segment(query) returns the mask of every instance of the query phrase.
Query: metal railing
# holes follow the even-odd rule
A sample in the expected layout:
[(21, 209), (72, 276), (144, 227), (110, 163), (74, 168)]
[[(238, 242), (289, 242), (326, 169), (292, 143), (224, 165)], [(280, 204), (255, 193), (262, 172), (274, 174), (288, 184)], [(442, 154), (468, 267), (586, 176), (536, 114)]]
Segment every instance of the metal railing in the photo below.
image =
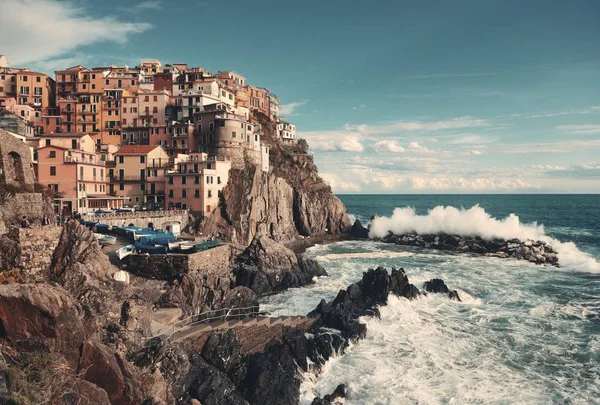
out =
[(90, 220), (99, 220), (120, 219), (124, 220), (128, 219), (151, 218), (155, 218), (175, 216), (188, 216), (188, 210), (160, 210), (156, 211), (142, 210), (143, 211), (126, 212), (118, 213), (114, 212), (103, 214), (96, 214), (93, 212), (84, 213), (83, 216)]
[(240, 320), (259, 315), (259, 306), (250, 306), (252, 307), (232, 308), (225, 308), (208, 311), (188, 317), (173, 324), (168, 328), (155, 335), (145, 339), (151, 339), (157, 337), (166, 335), (165, 340), (171, 338), (175, 333), (188, 328), (192, 326), (204, 323), (210, 323), (218, 321)]

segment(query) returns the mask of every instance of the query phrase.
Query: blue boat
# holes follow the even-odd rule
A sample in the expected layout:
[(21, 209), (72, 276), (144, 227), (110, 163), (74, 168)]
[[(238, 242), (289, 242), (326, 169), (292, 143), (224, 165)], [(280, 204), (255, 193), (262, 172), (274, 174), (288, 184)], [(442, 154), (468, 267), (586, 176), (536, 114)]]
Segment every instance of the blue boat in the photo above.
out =
[(216, 247), (219, 243), (219, 240), (215, 239), (213, 240), (211, 240), (200, 243), (195, 245), (196, 252), (197, 251), (201, 251)]
[(139, 253), (158, 254), (167, 254), (168, 249), (166, 246), (160, 245), (148, 245), (137, 242), (135, 244), (135, 248)]
[(112, 228), (110, 225), (101, 223), (97, 223), (95, 227), (96, 227), (96, 232), (101, 233), (108, 233), (111, 229)]
[(162, 233), (157, 233), (148, 235), (144, 235), (139, 237), (138, 241), (143, 244), (156, 244), (161, 245), (168, 246), (169, 243), (176, 242), (177, 238), (172, 234), (164, 232)]

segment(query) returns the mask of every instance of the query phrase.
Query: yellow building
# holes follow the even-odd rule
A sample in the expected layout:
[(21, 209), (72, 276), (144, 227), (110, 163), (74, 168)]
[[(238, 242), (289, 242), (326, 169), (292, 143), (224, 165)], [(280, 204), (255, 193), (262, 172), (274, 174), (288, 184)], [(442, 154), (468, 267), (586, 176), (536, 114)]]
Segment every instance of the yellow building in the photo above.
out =
[(153, 202), (164, 205), (165, 195), (165, 186), (164, 181), (165, 171), (169, 166), (170, 157), (161, 146), (151, 145), (127, 145), (121, 147), (115, 154), (114, 168), (109, 168), (110, 188), (110, 194), (126, 197), (129, 204), (139, 206)]
[(19, 104), (29, 104), (41, 110), (45, 113), (55, 105), (55, 84), (54, 80), (43, 73), (35, 72), (24, 69), (17, 72), (16, 77), (16, 89), (17, 93), (16, 97)]

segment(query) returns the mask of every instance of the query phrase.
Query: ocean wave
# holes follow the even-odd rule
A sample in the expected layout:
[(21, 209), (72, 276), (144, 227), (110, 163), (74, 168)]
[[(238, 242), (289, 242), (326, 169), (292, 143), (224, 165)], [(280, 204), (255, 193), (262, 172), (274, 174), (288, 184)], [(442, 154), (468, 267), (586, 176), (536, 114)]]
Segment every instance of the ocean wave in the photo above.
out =
[(391, 233), (398, 235), (409, 233), (426, 234), (450, 234), (462, 236), (477, 236), (487, 240), (498, 239), (518, 239), (522, 241), (533, 240), (543, 241), (551, 245), (557, 253), (562, 266), (584, 271), (600, 273), (600, 264), (590, 255), (579, 250), (573, 242), (563, 242), (546, 235), (543, 226), (536, 223), (528, 224), (521, 223), (517, 215), (511, 214), (503, 219), (495, 219), (477, 204), (469, 209), (460, 209), (449, 206), (438, 206), (429, 211), (427, 215), (417, 215), (415, 209), (410, 207), (396, 208), (391, 217), (377, 217), (372, 221), (369, 236), (373, 238), (382, 238)]
[(341, 253), (336, 253), (326, 254), (319, 257), (319, 260), (325, 259), (326, 260), (335, 260), (358, 259), (364, 259), (395, 258), (399, 258), (413, 256), (413, 253), (409, 252), (372, 251), (374, 252), (363, 252)]

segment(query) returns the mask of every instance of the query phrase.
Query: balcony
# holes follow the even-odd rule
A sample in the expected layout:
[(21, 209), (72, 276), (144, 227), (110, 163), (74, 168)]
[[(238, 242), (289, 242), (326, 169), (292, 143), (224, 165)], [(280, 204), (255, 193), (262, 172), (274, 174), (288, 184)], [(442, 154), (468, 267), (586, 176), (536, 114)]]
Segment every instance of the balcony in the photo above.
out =
[(112, 124), (108, 122), (105, 125), (105, 129), (121, 129), (120, 121), (119, 123), (114, 123), (114, 120)]
[(127, 175), (119, 176), (109, 175), (109, 181), (118, 183), (119, 182), (146, 182), (147, 178), (147, 176), (137, 175)]
[(144, 195), (159, 196), (165, 196), (166, 194), (164, 190), (144, 190)]
[(100, 160), (92, 159), (85, 159), (81, 157), (77, 156), (65, 156), (64, 161), (66, 163), (78, 163), (96, 165), (101, 166), (105, 166), (105, 162)]

